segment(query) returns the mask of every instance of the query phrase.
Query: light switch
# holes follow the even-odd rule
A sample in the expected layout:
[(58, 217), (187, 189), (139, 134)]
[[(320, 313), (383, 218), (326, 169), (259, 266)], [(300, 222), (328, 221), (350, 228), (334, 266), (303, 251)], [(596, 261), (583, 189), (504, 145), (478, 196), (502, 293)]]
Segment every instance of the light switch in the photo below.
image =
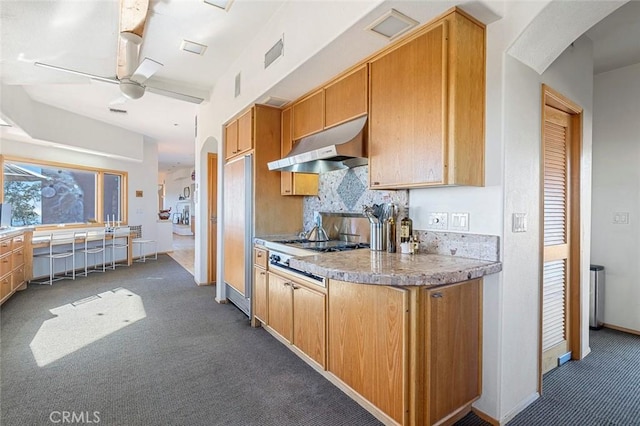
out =
[(449, 230), (465, 231), (469, 231), (469, 213), (451, 213), (451, 216), (449, 224)]
[(428, 221), (428, 229), (446, 230), (448, 225), (448, 214), (444, 212), (429, 212), (428, 215), (429, 220)]
[(527, 230), (527, 214), (525, 213), (513, 213), (512, 216), (512, 232), (517, 233), (526, 232)]

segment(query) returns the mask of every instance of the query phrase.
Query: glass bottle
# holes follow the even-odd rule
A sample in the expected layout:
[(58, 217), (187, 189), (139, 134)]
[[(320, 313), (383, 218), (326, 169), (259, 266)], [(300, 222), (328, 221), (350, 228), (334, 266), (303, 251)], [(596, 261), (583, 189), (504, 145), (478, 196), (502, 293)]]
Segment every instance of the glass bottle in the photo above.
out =
[(409, 206), (405, 204), (404, 212), (404, 216), (400, 222), (400, 241), (401, 243), (405, 242), (409, 242), (411, 237), (413, 234), (412, 221), (409, 216)]
[(392, 202), (389, 206), (389, 210), (387, 222), (387, 252), (392, 253), (396, 253), (396, 231), (395, 206)]

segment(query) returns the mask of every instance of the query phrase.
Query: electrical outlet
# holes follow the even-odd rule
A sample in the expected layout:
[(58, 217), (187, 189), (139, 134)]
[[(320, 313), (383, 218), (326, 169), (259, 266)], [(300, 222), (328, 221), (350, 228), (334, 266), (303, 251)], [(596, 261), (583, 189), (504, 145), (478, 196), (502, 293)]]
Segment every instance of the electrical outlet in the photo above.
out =
[(614, 212), (613, 224), (629, 224), (629, 212)]
[(512, 232), (515, 233), (526, 232), (527, 230), (527, 214), (525, 213), (513, 213), (512, 216)]
[(451, 213), (451, 216), (449, 226), (449, 230), (464, 231), (469, 231), (469, 213)]
[(433, 229), (446, 230), (448, 226), (448, 214), (443, 212), (428, 212), (428, 229)]

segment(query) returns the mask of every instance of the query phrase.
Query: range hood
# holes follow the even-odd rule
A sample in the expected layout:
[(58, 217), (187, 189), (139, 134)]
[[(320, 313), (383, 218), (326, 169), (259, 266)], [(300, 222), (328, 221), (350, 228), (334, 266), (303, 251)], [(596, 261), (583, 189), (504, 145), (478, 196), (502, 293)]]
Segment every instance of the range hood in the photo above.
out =
[(281, 160), (273, 161), (268, 163), (269, 170), (278, 171), (287, 171), (305, 173), (319, 173), (360, 166), (368, 164), (368, 159), (365, 155), (364, 127), (368, 116), (361, 117), (299, 140), (289, 154)]

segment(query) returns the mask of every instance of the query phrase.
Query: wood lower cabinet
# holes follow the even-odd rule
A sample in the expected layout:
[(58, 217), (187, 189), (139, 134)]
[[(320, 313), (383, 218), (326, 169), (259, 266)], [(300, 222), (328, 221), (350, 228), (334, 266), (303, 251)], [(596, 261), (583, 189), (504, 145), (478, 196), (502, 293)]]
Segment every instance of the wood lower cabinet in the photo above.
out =
[(424, 320), (427, 362), (424, 374), (426, 410), (424, 424), (433, 425), (446, 421), (477, 399), (481, 393), (481, 348), (482, 344), (481, 325), (482, 286), (480, 279), (467, 282), (423, 291), (423, 301), (427, 313)]
[(374, 189), (420, 187), (446, 185), (484, 185), (484, 159), (485, 31), (484, 26), (459, 10), (455, 9), (442, 18), (428, 25), (372, 59), (369, 64), (370, 109), (369, 114), (369, 159), (370, 187)]
[[(253, 297), (253, 317), (263, 323), (268, 323), (268, 276), (267, 278), (268, 251), (264, 249), (255, 247), (254, 250), (254, 285), (252, 293)], [(256, 325), (254, 320), (253, 326)]]
[(323, 288), (318, 288), (313, 284), (308, 284), (287, 274), (268, 272), (268, 320), (267, 325), (273, 330), (284, 340), (294, 346), (322, 369), (326, 368), (326, 295)]
[(3, 303), (13, 295), (16, 291), (25, 289), (27, 280), (31, 278), (32, 251), (30, 242), (32, 233), (30, 230), (26, 232), (15, 233), (0, 237), (0, 304)]
[(399, 424), (405, 424), (408, 407), (407, 383), (408, 361), (409, 292), (404, 289), (377, 285), (357, 284), (331, 280), (329, 290), (329, 322), (328, 333), (329, 371), (392, 419)]

